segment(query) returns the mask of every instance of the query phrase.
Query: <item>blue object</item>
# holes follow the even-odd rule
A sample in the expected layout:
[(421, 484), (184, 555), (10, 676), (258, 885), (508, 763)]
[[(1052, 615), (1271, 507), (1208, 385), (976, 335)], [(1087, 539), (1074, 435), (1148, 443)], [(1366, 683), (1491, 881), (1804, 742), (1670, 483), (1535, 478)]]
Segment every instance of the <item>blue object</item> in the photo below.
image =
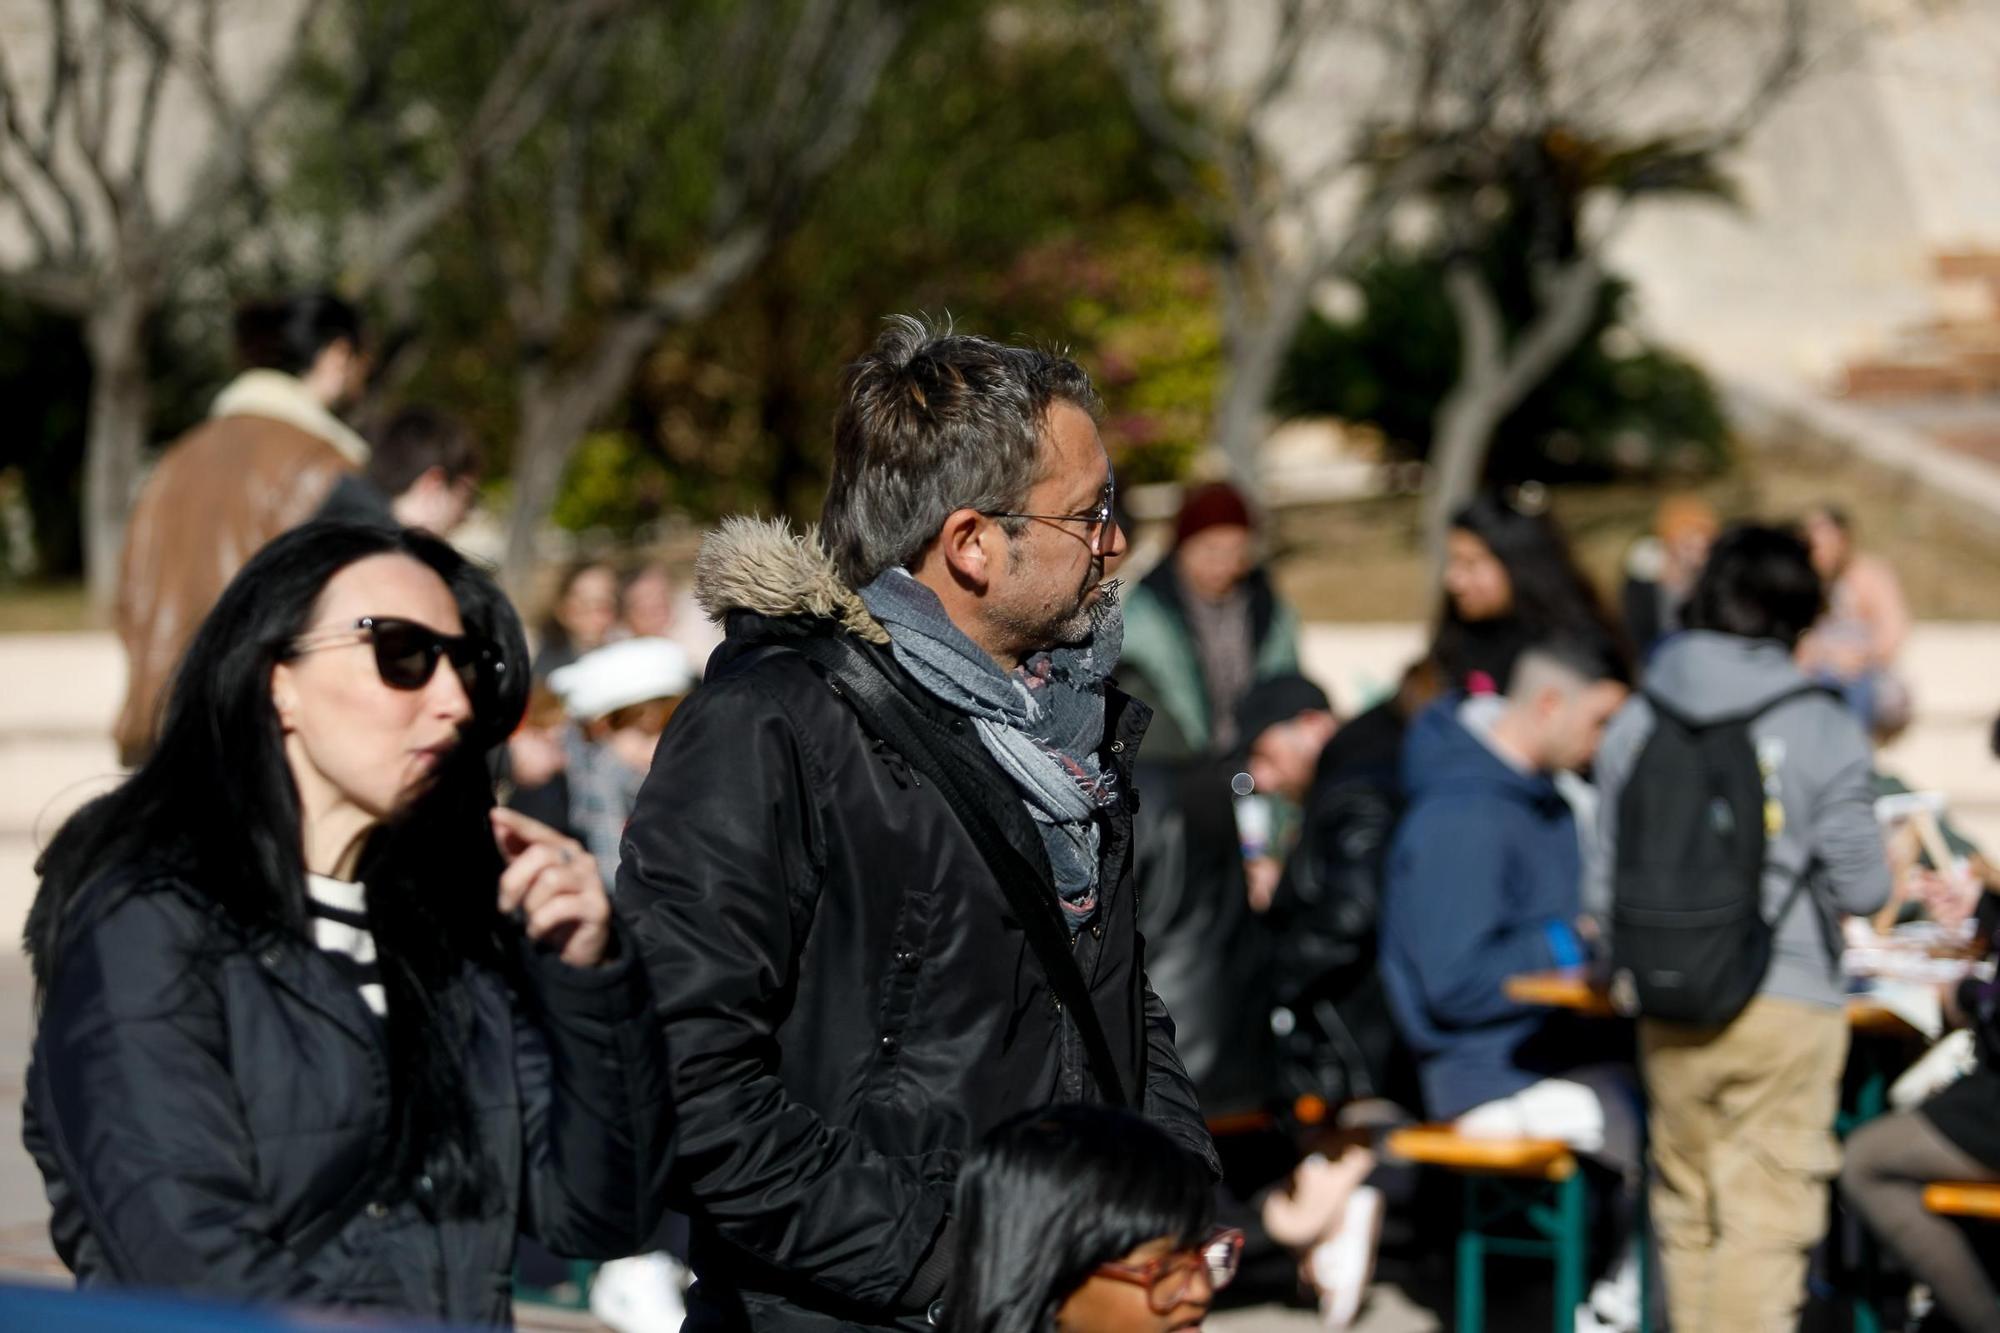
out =
[[(315, 1320), (302, 1312), (299, 1316), (171, 1296), (131, 1292), (79, 1291), (71, 1288), (0, 1283), (0, 1331), (7, 1333), (39, 1333), (43, 1330), (60, 1330), (64, 1333), (291, 1333), (327, 1327), (323, 1311)], [(369, 1322), (375, 1333), (423, 1329), (436, 1333), (436, 1324), (400, 1324)]]

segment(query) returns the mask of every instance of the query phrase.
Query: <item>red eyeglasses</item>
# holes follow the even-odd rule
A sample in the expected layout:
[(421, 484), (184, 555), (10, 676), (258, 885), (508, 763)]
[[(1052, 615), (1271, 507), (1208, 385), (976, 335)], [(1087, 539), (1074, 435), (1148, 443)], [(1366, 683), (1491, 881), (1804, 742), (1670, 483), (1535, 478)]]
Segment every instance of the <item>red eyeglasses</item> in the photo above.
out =
[(1150, 1309), (1156, 1314), (1166, 1314), (1187, 1300), (1198, 1275), (1205, 1275), (1212, 1293), (1227, 1287), (1237, 1275), (1245, 1239), (1243, 1231), (1233, 1228), (1218, 1228), (1207, 1233), (1197, 1245), (1139, 1264), (1114, 1262), (1098, 1265), (1094, 1275), (1145, 1287)]

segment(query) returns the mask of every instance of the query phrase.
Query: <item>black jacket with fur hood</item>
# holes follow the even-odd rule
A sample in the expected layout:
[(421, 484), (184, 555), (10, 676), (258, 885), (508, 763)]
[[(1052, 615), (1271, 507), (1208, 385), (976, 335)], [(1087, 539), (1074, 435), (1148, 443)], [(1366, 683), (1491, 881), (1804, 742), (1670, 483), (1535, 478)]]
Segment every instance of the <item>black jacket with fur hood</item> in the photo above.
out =
[[(841, 582), (811, 533), (736, 519), (709, 539), (696, 565), (696, 594), (729, 635), (664, 736), (626, 834), (616, 896), (648, 963), (673, 1052), (681, 1138), (675, 1181), (696, 1228), (690, 1329), (816, 1330), (899, 1325), (917, 1330), (948, 1277), (950, 1201), (961, 1154), (997, 1123), (1035, 1106), (1098, 1098), (1078, 1037), (977, 847), (934, 787), (870, 735), (809, 659), (789, 646), (808, 634), (849, 634), (991, 788), (991, 807), (1003, 821), (1030, 822), (1014, 787), (990, 760), (967, 721), (924, 692), (895, 664), (885, 631)], [(1127, 796), (1104, 830), (1101, 915), (1074, 947), (1127, 1087), (1144, 1089), (1144, 1111), (1212, 1165), (1215, 1158), (1165, 1010), (1146, 983), (1132, 887), (1130, 764), (1148, 716), (1144, 706), (1112, 691), (1102, 757), (1119, 770)]]

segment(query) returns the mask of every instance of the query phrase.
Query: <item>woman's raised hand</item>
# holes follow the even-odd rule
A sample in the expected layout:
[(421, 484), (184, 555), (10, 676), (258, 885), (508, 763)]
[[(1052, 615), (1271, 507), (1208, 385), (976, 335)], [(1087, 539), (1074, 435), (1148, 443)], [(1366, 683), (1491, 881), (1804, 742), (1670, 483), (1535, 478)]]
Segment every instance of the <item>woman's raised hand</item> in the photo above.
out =
[(610, 900), (601, 880), (596, 861), (580, 843), (516, 811), (496, 806), (490, 813), (496, 843), (506, 864), (499, 881), (498, 908), (503, 913), (519, 913), (528, 937), (556, 952), (562, 963), (577, 967), (595, 966), (603, 961), (612, 937)]

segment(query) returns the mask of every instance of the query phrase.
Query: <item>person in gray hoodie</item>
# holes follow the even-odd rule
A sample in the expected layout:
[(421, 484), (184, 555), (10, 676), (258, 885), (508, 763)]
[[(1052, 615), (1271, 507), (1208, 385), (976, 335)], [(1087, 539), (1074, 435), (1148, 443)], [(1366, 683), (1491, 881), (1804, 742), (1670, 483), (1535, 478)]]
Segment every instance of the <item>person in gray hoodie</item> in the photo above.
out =
[(1870, 747), (1859, 725), (1831, 693), (1799, 692), (1809, 682), (1794, 663), (1795, 644), (1823, 610), (1824, 592), (1802, 541), (1780, 530), (1744, 525), (1720, 537), (1689, 601), (1685, 631), (1661, 644), (1636, 693), (1609, 726), (1597, 762), (1600, 834), (1587, 867), (1584, 904), (1601, 919), (1608, 917), (1622, 791), (1656, 725), (1651, 699), (1698, 722), (1757, 713), (1749, 729), (1770, 798), (1762, 905), (1775, 930), (1771, 960), (1758, 993), (1734, 1020), (1717, 1029), (1641, 1020), (1640, 1059), (1651, 1111), (1652, 1209), (1675, 1326), (1703, 1330), (1790, 1330), (1802, 1301), (1808, 1254), (1824, 1232), (1830, 1182), (1840, 1163), (1833, 1125), (1849, 1038), (1840, 965), (1840, 916), (1872, 913), (1887, 901), (1892, 879), (1872, 800)]

